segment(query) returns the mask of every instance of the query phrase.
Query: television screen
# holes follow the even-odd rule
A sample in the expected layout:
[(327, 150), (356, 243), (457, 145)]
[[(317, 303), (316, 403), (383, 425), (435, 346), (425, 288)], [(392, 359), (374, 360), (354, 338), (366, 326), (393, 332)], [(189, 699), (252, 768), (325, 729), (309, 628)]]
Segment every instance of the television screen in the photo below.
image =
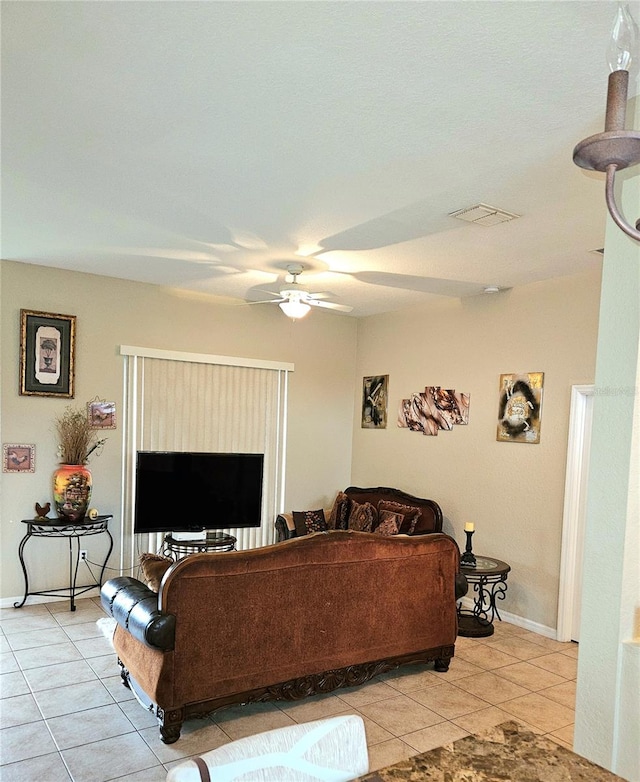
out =
[(137, 455), (134, 528), (135, 533), (170, 531), (199, 531), (207, 529), (228, 529), (261, 526), (261, 513), (264, 455), (259, 454), (138, 451)]

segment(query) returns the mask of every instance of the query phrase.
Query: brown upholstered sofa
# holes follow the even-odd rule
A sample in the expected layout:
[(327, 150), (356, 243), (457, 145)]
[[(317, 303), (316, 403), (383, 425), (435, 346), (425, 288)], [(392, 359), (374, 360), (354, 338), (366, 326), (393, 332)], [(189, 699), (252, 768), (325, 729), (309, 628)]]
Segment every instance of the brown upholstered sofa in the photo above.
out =
[(456, 578), (460, 566), (457, 543), (447, 535), (391, 536), (345, 531), (314, 534), (247, 551), (196, 554), (180, 560), (166, 571), (157, 594), (132, 577), (110, 579), (102, 588), (102, 605), (118, 621), (113, 639), (124, 681), (158, 718), (162, 741), (170, 744), (178, 739), (184, 718), (203, 715), (228, 704), (277, 699), (291, 700), (360, 683), (404, 663), (433, 662), (436, 670), (447, 671), (457, 633)]
[[(388, 487), (362, 488), (351, 486), (339, 494), (332, 508), (322, 509), (329, 529), (340, 528), (340, 522), (336, 518), (336, 505), (340, 500), (342, 494), (346, 495), (346, 506), (343, 518), (343, 528), (350, 528), (349, 522), (353, 507), (361, 506), (367, 503), (373, 506), (377, 513), (380, 503), (387, 506), (392, 505), (414, 508), (417, 512), (416, 524), (409, 530), (402, 530), (408, 534), (423, 534), (442, 531), (443, 516), (440, 506), (434, 500), (419, 498), (398, 489)], [(300, 535), (299, 526), (297, 531), (293, 512), (278, 514), (275, 522), (277, 541), (283, 541)], [(375, 531), (380, 519), (376, 517), (373, 522), (371, 531)]]

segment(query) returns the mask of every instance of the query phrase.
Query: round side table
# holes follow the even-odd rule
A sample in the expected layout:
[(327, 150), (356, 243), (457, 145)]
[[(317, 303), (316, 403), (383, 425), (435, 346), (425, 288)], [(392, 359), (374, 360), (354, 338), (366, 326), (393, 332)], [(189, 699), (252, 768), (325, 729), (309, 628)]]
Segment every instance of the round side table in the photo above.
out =
[(186, 540), (177, 540), (169, 534), (165, 536), (163, 544), (163, 553), (168, 556), (172, 557), (176, 560), (192, 554), (206, 552), (208, 553), (233, 551), (237, 540), (233, 535), (209, 533), (205, 539)]
[(460, 569), (474, 589), (474, 604), (471, 610), (461, 608), (461, 602), (458, 607), (458, 635), (465, 637), (487, 637), (494, 633), (493, 621), (496, 617), (501, 620), (496, 604), (496, 600), (505, 598), (507, 587), (507, 576), (511, 569), (509, 564), (494, 558), (477, 556), (475, 569), (462, 565)]

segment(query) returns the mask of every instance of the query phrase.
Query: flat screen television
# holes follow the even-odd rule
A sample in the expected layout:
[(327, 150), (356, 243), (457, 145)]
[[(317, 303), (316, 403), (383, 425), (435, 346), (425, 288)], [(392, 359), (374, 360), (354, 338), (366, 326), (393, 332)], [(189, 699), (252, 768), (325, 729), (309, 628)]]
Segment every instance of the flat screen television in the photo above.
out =
[(259, 527), (261, 522), (264, 454), (149, 451), (138, 451), (136, 465), (134, 533), (166, 532), (199, 532), (203, 530)]

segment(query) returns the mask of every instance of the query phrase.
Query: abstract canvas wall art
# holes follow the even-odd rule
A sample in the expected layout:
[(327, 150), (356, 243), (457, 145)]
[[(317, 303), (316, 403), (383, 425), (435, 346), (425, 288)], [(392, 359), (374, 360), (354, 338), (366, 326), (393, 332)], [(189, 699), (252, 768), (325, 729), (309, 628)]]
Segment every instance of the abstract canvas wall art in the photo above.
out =
[(410, 398), (401, 400), (398, 416), (398, 427), (421, 432), (426, 435), (436, 436), (440, 430), (451, 431), (454, 425), (468, 425), (470, 394), (450, 389), (444, 389), (439, 386), (426, 386), (424, 392), (414, 392)]
[(387, 422), (388, 382), (388, 375), (382, 376), (371, 376), (363, 378), (363, 388), (362, 407), (361, 428), (369, 428), (382, 429), (386, 428)]
[(517, 442), (535, 444), (540, 442), (541, 409), (544, 378), (544, 372), (533, 372), (521, 374), (504, 374), (500, 376), (498, 421), (497, 430), (497, 440), (503, 442)]

